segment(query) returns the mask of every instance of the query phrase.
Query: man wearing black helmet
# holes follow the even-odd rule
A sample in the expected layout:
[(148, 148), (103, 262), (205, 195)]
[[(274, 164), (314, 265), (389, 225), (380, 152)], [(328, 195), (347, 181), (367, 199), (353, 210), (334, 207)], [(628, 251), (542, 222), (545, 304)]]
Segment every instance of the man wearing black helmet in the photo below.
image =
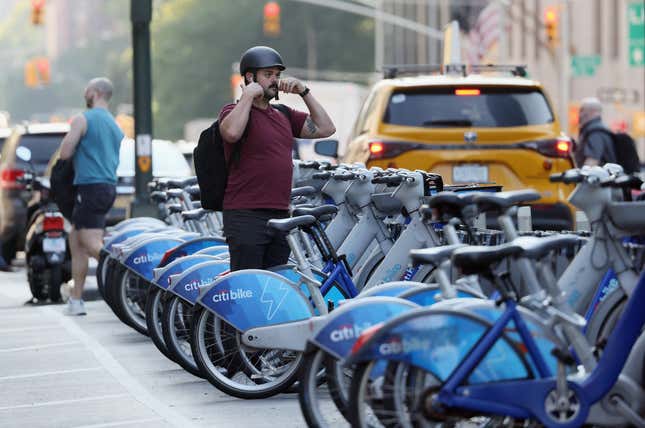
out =
[[(240, 72), (243, 79), (241, 99), (236, 103), (224, 106), (219, 116), (219, 127), (229, 168), (228, 180), (223, 203), (223, 222), (231, 259), (231, 270), (255, 268), (266, 268), (286, 263), (290, 252), (284, 236), (266, 226), (268, 219), (288, 217), (292, 176), (292, 147), (294, 138), (317, 138), (328, 137), (336, 131), (329, 116), (303, 83), (294, 78), (281, 78), (281, 73), (285, 68), (282, 58), (273, 48), (257, 46), (245, 51), (240, 62)], [(270, 105), (269, 100), (277, 97), (278, 91), (300, 94), (309, 110), (309, 114), (291, 109), (283, 112)]]

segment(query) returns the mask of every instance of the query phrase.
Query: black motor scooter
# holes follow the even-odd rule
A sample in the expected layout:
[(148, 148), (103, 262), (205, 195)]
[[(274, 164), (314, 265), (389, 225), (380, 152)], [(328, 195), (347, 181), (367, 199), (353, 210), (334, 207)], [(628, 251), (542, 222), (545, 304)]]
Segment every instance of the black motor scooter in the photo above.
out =
[[(71, 255), (68, 243), (68, 238), (71, 226), (65, 219), (55, 203), (49, 198), (50, 192), (49, 179), (44, 177), (38, 177), (32, 172), (28, 172), (22, 179), (33, 193), (30, 203), (32, 213), (28, 221), (25, 242), (26, 265), (28, 282), (33, 296), (40, 304), (48, 299), (52, 302), (61, 301), (60, 286), (71, 279)], [(19, 156), (29, 162), (31, 155), (26, 148)]]

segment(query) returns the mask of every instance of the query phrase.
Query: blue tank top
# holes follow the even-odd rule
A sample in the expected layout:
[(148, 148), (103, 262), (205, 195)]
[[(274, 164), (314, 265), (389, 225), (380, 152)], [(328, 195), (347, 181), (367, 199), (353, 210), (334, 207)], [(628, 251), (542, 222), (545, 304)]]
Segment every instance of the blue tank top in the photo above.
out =
[(83, 113), (87, 123), (86, 132), (77, 146), (74, 156), (75, 180), (74, 185), (102, 183), (116, 184), (117, 180), (116, 172), (119, 160), (120, 143), (124, 136), (110, 112), (102, 108), (93, 108)]

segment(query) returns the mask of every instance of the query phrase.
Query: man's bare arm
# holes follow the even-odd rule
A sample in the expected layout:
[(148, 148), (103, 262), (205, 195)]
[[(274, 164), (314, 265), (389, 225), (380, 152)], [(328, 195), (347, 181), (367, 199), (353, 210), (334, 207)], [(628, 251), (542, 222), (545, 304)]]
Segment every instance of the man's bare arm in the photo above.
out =
[(74, 117), (70, 125), (70, 129), (63, 139), (61, 144), (60, 157), (62, 159), (69, 159), (73, 156), (77, 146), (83, 136), (85, 135), (86, 131), (87, 123), (84, 115), (80, 114)]
[(225, 142), (234, 143), (241, 139), (249, 119), (249, 115), (254, 99), (259, 96), (263, 95), (264, 91), (260, 85), (254, 82), (246, 86), (242, 85), (243, 92), (239, 101), (233, 109), (222, 121), (219, 126), (220, 133)]
[(303, 98), (309, 110), (310, 114), (306, 119), (300, 134), (300, 138), (307, 138), (311, 139), (316, 138), (322, 138), (331, 136), (336, 130), (333, 123), (320, 103), (309, 93)]

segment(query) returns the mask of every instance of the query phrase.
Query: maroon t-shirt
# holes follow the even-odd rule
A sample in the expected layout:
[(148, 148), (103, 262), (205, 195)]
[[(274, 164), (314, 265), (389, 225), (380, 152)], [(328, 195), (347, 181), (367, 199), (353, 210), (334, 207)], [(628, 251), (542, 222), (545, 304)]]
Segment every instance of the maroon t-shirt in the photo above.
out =
[[(224, 210), (241, 209), (277, 209), (286, 210), (289, 206), (292, 181), (292, 160), (293, 138), (299, 136), (308, 114), (291, 109), (290, 121), (281, 111), (271, 107), (264, 110), (253, 106), (250, 113), (247, 138), (243, 143), (238, 164), (230, 167), (223, 205)], [(224, 106), (219, 116), (219, 123), (234, 109), (235, 103)], [(230, 157), (235, 143), (229, 144), (225, 143), (224, 148), (227, 161)]]

